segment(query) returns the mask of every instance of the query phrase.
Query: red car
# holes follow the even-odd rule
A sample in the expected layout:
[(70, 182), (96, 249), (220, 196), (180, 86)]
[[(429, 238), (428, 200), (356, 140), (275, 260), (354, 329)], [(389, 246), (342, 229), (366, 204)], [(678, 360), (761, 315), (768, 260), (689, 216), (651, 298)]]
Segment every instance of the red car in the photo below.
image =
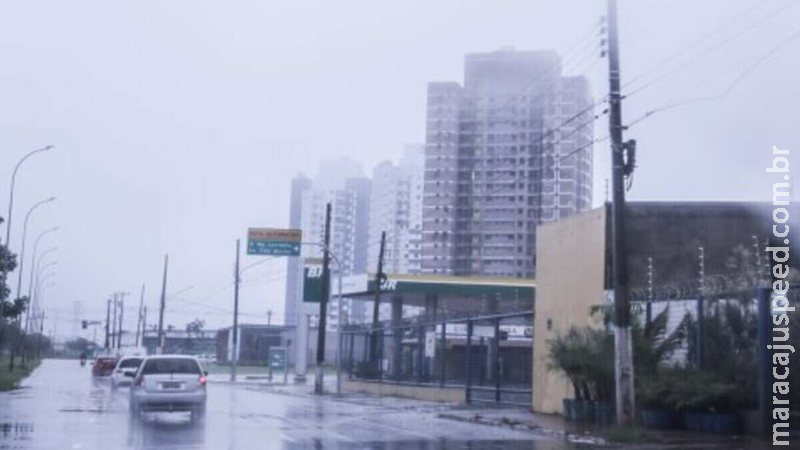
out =
[(118, 359), (114, 357), (99, 357), (94, 361), (92, 369), (92, 376), (97, 377), (104, 377), (112, 375), (118, 361)]

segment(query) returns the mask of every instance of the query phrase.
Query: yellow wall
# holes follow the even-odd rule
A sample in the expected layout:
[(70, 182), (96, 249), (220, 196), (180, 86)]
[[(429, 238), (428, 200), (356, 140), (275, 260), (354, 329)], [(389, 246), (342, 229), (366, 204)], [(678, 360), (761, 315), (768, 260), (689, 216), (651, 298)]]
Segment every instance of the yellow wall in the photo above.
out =
[[(573, 397), (573, 389), (563, 375), (548, 368), (548, 341), (554, 338), (557, 333), (565, 333), (570, 326), (601, 325), (599, 319), (590, 317), (590, 306), (602, 304), (604, 297), (605, 233), (606, 215), (603, 207), (553, 223), (545, 224), (539, 227), (537, 233), (537, 287), (535, 305), (533, 359), (533, 411), (547, 413), (562, 413), (562, 399)], [(552, 328), (548, 330), (548, 319), (552, 320)]]

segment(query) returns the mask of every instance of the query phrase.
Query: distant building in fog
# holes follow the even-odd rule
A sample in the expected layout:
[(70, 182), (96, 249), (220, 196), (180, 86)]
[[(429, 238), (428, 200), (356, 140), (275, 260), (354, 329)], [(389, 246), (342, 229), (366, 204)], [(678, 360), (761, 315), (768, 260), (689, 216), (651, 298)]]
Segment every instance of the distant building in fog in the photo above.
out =
[[(287, 259), (287, 270), (284, 305), (284, 324), (289, 325), (296, 325), (297, 303), (299, 296), (298, 284), (301, 280), (302, 262), (300, 258), (291, 257)], [(293, 178), (291, 187), (290, 210), (289, 228), (297, 229), (302, 227), (301, 218), (302, 193), (311, 188), (311, 180), (302, 174), (298, 174)]]
[(386, 231), (386, 243), (384, 253), (383, 269), (385, 273), (410, 274), (420, 273), (421, 267), (422, 222), (422, 195), (424, 171), (424, 144), (412, 144), (405, 147), (403, 155), (398, 164), (388, 161), (382, 162), (373, 169), (370, 205), (368, 263), (367, 271), (372, 272), (377, 271), (381, 234)]
[(550, 51), (524, 52), (504, 49), (500, 51), (466, 55), (464, 86), (454, 82), (432, 82), (428, 87), (423, 214), (422, 271), (426, 273), (520, 277), (533, 277), (535, 273), (535, 245), (537, 224), (557, 220), (591, 207), (592, 175), (593, 104), (587, 80), (582, 77), (562, 77), (560, 56)]
[[(293, 180), (290, 213), (291, 227), (302, 229), (304, 242), (324, 242), (325, 204), (332, 203), (331, 240), (331, 251), (341, 263), (344, 276), (356, 273), (364, 273), (367, 269), (367, 254), (370, 182), (364, 175), (358, 163), (348, 159), (322, 163), (318, 176), (311, 180), (300, 174)], [(292, 304), (292, 309), (286, 308), (286, 324), (294, 324), (302, 292), (302, 282), (303, 258), (321, 258), (323, 254), (320, 246), (304, 245), (301, 251), (301, 258), (289, 258), (285, 301)], [(332, 282), (333, 295), (328, 308), (328, 331), (335, 330), (338, 319), (338, 304), (335, 295), (336, 284)], [(364, 315), (363, 306), (347, 302), (342, 305), (342, 310), (346, 317), (360, 318)], [(338, 265), (332, 260), (331, 267), (334, 278)]]

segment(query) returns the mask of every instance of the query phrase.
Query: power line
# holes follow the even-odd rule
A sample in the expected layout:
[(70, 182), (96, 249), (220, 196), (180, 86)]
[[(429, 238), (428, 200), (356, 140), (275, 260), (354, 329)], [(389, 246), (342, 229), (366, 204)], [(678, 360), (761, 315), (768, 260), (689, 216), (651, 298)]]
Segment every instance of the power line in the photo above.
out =
[(800, 30), (798, 30), (782, 40), (764, 54), (756, 59), (737, 75), (727, 87), (723, 91), (718, 94), (706, 96), (700, 96), (666, 104), (652, 109), (648, 111), (641, 116), (627, 124), (625, 128), (629, 128), (643, 121), (657, 113), (683, 106), (703, 102), (723, 99), (732, 93), (739, 84), (751, 73), (763, 63), (777, 53), (784, 47), (796, 39), (800, 38)]
[[(707, 55), (743, 36), (787, 9), (799, 4), (793, 0), (775, 10), (729, 36), (691, 57), (667, 72), (663, 72), (644, 84), (628, 92), (624, 97), (628, 98), (644, 90), (675, 73), (686, 68), (697, 61), (702, 57)], [(668, 58), (652, 67), (634, 78), (622, 87), (629, 86), (641, 79), (648, 73), (653, 71), (664, 63), (676, 58), (684, 51), (679, 51)], [(701, 38), (700, 43), (704, 42), (706, 38)], [(695, 43), (688, 47), (696, 47)], [(727, 26), (726, 23), (723, 27)]]
[(687, 44), (633, 77), (621, 86), (624, 88), (628, 87), (665, 64), (677, 58), (682, 54), (704, 43), (731, 25), (737, 22), (744, 17), (749, 17), (751, 12), (761, 7), (768, 1), (758, 0), (755, 4), (750, 7), (740, 11), (722, 21), (722, 24), (714, 28), (700, 37), (687, 43)]

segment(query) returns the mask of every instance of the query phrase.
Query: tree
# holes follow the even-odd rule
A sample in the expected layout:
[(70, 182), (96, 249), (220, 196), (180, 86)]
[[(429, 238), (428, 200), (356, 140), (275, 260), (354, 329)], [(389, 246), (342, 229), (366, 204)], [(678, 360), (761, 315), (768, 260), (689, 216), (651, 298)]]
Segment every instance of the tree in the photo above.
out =
[(194, 320), (186, 324), (186, 331), (188, 335), (193, 334), (198, 337), (203, 337), (203, 330), (205, 325), (205, 321), (201, 319), (197, 318)]
[(205, 321), (201, 319), (197, 318), (194, 320), (186, 324), (187, 341), (186, 343), (187, 349), (192, 349), (194, 345), (194, 338), (203, 338), (203, 329), (205, 325)]
[(72, 352), (79, 353), (83, 353), (88, 352), (91, 345), (90, 341), (84, 338), (80, 337), (79, 338), (65, 342), (65, 348)]
[[(17, 318), (24, 310), (27, 301), (19, 301), (9, 302), (8, 297), (10, 294), (10, 290), (7, 284), (7, 274), (13, 271), (17, 267), (16, 256), (10, 252), (5, 244), (0, 244), (0, 350), (1, 350), (8, 334), (9, 322)], [(4, 220), (0, 218), (0, 225)]]

